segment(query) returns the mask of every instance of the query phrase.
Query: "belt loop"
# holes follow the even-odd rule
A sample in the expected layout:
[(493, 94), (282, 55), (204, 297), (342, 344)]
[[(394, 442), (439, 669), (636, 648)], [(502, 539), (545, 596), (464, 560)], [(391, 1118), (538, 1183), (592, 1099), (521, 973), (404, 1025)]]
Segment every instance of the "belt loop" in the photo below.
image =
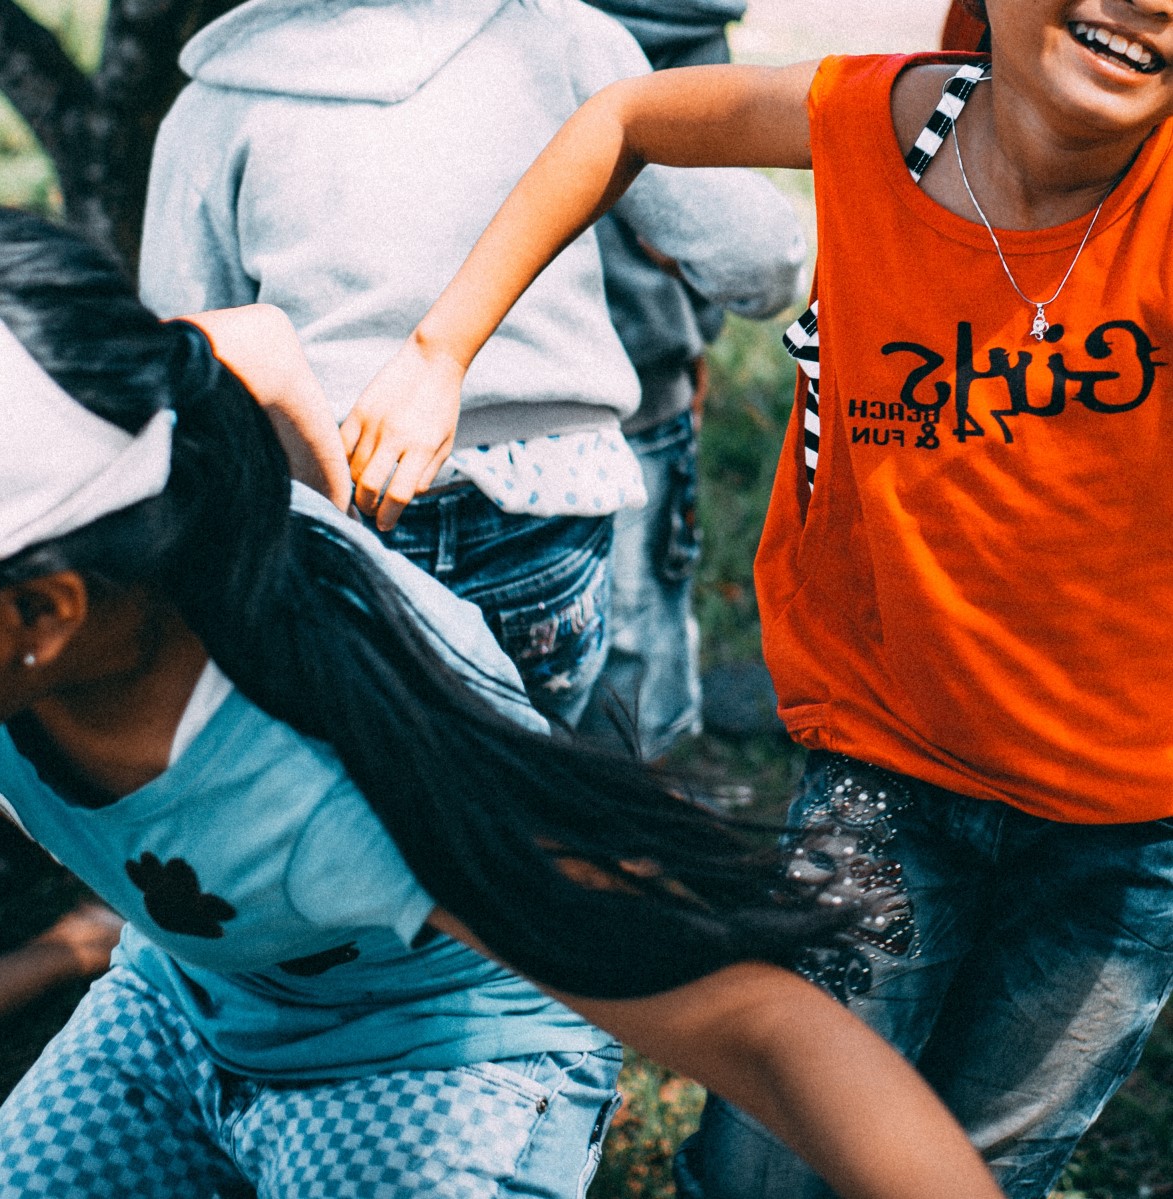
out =
[(454, 571), (457, 565), (456, 558), (459, 534), (459, 509), (460, 503), (466, 492), (462, 490), (438, 496), (435, 572), (436, 577), (440, 579)]

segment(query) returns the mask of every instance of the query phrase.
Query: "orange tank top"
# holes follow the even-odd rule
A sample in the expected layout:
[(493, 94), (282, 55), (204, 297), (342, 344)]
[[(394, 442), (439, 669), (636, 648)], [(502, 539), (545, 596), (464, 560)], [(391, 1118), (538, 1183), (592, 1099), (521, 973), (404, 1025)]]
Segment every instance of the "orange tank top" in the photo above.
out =
[[(1051, 820), (1094, 823), (1140, 821), (1173, 816), (1173, 305), (1171, 122), (1158, 127), (1106, 204), (1068, 282), (1046, 314), (1052, 325), (1044, 342), (1030, 336), (1034, 313), (1012, 289), (985, 227), (953, 215), (929, 198), (910, 177), (891, 123), (890, 91), (902, 68), (943, 56), (830, 58), (819, 68), (809, 99), (817, 207), (821, 434), (814, 490), (808, 482), (803, 443), (804, 382), (799, 391), (755, 566), (765, 651), (788, 731), (805, 746), (839, 751), (971, 796), (1001, 800)], [(1087, 215), (1057, 228), (997, 234), (1022, 291), (1045, 300), (1059, 285), (1089, 225)]]

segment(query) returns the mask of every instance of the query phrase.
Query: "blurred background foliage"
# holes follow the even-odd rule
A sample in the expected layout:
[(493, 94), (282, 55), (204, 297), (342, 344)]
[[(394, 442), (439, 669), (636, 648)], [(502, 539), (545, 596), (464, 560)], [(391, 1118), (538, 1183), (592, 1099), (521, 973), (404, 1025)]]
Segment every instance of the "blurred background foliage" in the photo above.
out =
[[(6, 99), (0, 96), (0, 204), (21, 206), (48, 215), (59, 214), (61, 206), (61, 195), (54, 170), (28, 127)], [(106, 12), (106, 0), (21, 0), (21, 6), (53, 33), (72, 60), (88, 74), (95, 69), (101, 53), (102, 30)]]

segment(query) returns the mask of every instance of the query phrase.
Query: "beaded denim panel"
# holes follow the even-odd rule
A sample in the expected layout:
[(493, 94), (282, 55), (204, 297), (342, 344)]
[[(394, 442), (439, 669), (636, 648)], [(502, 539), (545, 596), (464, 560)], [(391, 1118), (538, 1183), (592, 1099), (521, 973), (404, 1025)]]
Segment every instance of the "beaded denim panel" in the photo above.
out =
[(793, 966), (798, 972), (842, 1001), (868, 992), (872, 982), (872, 965), (883, 956), (909, 958), (918, 954), (912, 901), (908, 894), (900, 864), (884, 852), (895, 834), (894, 817), (913, 802), (907, 787), (897, 775), (840, 755), (820, 755), (821, 762), (805, 778), (803, 789), (790, 812), (797, 825), (788, 836), (789, 860), (785, 871), (789, 883), (819, 891), (821, 902), (836, 905), (862, 901), (870, 910), (858, 926), (832, 944), (804, 950)]

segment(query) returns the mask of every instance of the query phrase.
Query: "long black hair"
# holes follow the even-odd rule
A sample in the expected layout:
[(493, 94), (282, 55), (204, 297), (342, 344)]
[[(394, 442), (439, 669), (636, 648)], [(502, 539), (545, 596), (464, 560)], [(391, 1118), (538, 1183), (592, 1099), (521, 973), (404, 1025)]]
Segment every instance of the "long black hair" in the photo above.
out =
[(491, 685), (453, 669), (428, 642), (425, 616), (412, 608), (371, 556), (331, 525), (291, 511), (288, 465), (265, 415), (236, 377), (217, 361), (200, 330), (183, 322), (161, 322), (139, 303), (117, 270), (75, 236), (24, 214), (0, 210), (0, 317), (51, 377), (84, 407), (132, 433), (164, 406), (177, 413), (171, 476), (164, 493), (0, 563), (0, 585), (70, 567), (103, 587), (148, 586), (175, 605), (225, 674), (254, 704), (303, 733), (330, 744), (428, 893), (514, 968), (548, 985), (595, 997), (653, 994), (748, 957), (787, 963), (800, 947), (828, 939), (865, 914), (866, 897), (835, 907), (789, 885), (773, 838), (763, 841), (628, 760), (522, 729), (504, 718), (492, 702)]

